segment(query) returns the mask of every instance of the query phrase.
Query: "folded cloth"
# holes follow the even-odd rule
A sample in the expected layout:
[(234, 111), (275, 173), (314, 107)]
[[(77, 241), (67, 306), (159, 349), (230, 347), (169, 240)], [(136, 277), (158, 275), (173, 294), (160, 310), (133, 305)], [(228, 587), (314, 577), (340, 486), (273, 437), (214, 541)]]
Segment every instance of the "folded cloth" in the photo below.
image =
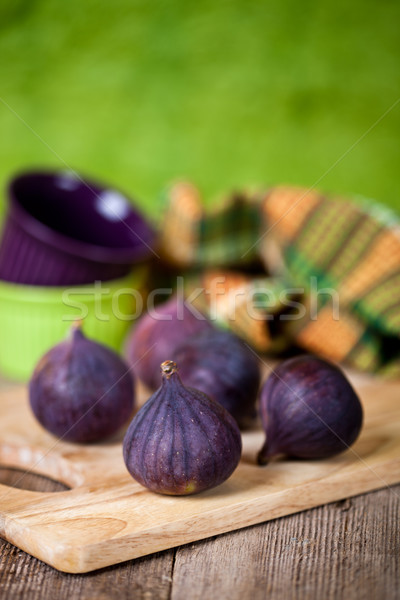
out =
[[(263, 194), (238, 193), (227, 198), (216, 210), (205, 211), (199, 191), (190, 183), (177, 183), (168, 190), (166, 211), (162, 225), (160, 250), (165, 260), (176, 268), (186, 270), (186, 288), (189, 295), (197, 291), (197, 304), (222, 324), (229, 327), (259, 351), (279, 351), (292, 345), (359, 369), (395, 376), (400, 375), (400, 225), (392, 212), (370, 201), (326, 197), (318, 192), (289, 187), (273, 187)], [(188, 276), (193, 267), (200, 271), (196, 277)]]

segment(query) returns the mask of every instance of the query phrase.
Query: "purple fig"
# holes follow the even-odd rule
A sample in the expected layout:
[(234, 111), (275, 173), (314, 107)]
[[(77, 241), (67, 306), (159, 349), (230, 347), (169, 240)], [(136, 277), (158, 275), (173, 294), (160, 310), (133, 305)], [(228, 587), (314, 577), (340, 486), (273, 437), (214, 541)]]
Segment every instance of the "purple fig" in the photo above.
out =
[(78, 325), (73, 327), (69, 339), (60, 343), (52, 348), (41, 358), (34, 371), (29, 386), (29, 398), (33, 413), (42, 426), (55, 435), (65, 440), (82, 443), (99, 441), (114, 434), (129, 420), (134, 408), (134, 391), (133, 378), (127, 366), (117, 354), (104, 346), (86, 338)]
[(256, 415), (256, 403), (260, 382), (260, 368), (258, 360), (239, 338), (230, 332), (213, 329), (209, 331), (205, 331), (185, 342), (172, 355), (174, 359), (179, 365), (180, 376), (185, 385), (198, 389), (206, 394), (226, 408), (236, 420), (239, 426), (243, 428), (251, 424)]
[(201, 392), (183, 385), (177, 372), (177, 365), (172, 361), (166, 361), (161, 365), (162, 377), (162, 385), (146, 402), (133, 419), (126, 433), (123, 443), (123, 453), (126, 466), (131, 476), (144, 486), (155, 492), (172, 495), (188, 495), (212, 488), (220, 484), (230, 476), (238, 464), (241, 454), (241, 435), (236, 423), (232, 416), (220, 405)]
[(141, 317), (128, 338), (125, 354), (128, 362), (132, 367), (134, 372), (141, 381), (152, 390), (156, 390), (159, 385), (159, 366), (167, 357), (172, 356), (175, 349), (189, 337), (196, 335), (202, 331), (213, 329), (212, 324), (205, 316), (193, 314), (185, 304), (180, 302), (178, 296), (174, 296), (166, 302), (156, 307), (153, 314), (147, 313)]
[(303, 459), (314, 459), (331, 457), (342, 452), (352, 445), (358, 436), (362, 427), (363, 413), (359, 398), (341, 370), (328, 362), (312, 355), (303, 355), (282, 362), (271, 374), (262, 388), (260, 398), (260, 413), (266, 436), (266, 441), (258, 456), (258, 464), (266, 464), (271, 457), (282, 454)]

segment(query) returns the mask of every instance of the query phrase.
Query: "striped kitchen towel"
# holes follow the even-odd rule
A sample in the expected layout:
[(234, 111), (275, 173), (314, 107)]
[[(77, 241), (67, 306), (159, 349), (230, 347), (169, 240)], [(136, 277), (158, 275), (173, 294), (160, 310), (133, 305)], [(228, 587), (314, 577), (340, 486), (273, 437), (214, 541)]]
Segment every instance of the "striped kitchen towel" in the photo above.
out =
[[(185, 274), (187, 293), (202, 289), (197, 295), (197, 304), (225, 326), (229, 327), (259, 351), (278, 352), (292, 345), (362, 370), (400, 376), (400, 223), (390, 211), (370, 201), (328, 197), (317, 192), (284, 186), (274, 187), (263, 193), (238, 192), (228, 197), (215, 209), (205, 211), (199, 191), (191, 184), (182, 182), (174, 185), (167, 191), (167, 206), (161, 230), (161, 250), (164, 260)], [(196, 268), (196, 277), (191, 275)]]

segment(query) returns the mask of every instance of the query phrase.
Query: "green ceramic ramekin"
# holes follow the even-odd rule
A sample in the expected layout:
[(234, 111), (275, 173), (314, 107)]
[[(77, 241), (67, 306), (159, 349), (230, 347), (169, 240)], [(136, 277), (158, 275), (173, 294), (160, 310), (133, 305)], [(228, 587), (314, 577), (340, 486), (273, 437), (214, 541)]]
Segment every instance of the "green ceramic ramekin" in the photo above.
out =
[(84, 332), (87, 336), (120, 352), (126, 335), (134, 320), (139, 317), (142, 307), (142, 291), (148, 267), (135, 268), (129, 276), (117, 280), (98, 282), (91, 285), (79, 286), (72, 286), (68, 288), (28, 286), (0, 281), (0, 372), (5, 376), (20, 380), (28, 380), (39, 358), (51, 347), (65, 338), (72, 322), (82, 318)]

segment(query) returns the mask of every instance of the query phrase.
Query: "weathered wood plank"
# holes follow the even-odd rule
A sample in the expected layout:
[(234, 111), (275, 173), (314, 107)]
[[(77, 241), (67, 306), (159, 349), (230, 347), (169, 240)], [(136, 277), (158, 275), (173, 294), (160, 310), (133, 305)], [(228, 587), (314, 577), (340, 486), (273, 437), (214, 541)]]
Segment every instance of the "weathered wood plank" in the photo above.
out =
[(10, 544), (0, 540), (0, 597), (9, 600), (72, 600), (76, 598), (80, 600), (144, 600), (155, 599), (166, 600), (170, 597), (171, 575), (173, 556), (173, 550), (151, 556), (83, 575), (73, 575), (62, 573), (21, 551)]
[(174, 567), (171, 600), (209, 600), (226, 598), (230, 600), (250, 598), (256, 600), (268, 597), (274, 600), (309, 599), (382, 599), (389, 600), (400, 598), (399, 562), (400, 552), (399, 520), (400, 514), (400, 485), (387, 489), (341, 502), (334, 503), (235, 532), (225, 534), (207, 541), (199, 542), (177, 549)]

